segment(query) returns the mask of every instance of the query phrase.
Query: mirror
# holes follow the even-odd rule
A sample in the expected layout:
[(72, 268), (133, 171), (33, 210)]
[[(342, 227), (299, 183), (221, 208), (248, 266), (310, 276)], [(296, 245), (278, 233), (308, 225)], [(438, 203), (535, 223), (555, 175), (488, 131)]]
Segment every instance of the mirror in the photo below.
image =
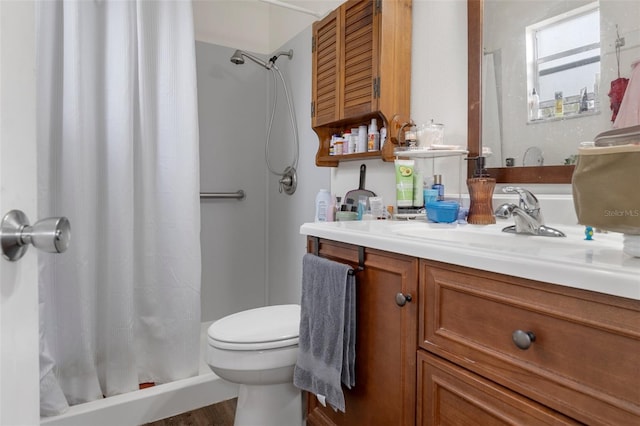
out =
[[(526, 73), (525, 27), (592, 2), (579, 0), (568, 2), (546, 1), (499, 1), (498, 10), (507, 14), (500, 17), (496, 16), (495, 0), (468, 0), (469, 95), (468, 126), (470, 156), (478, 155), (482, 150), (482, 138), (488, 139), (485, 144), (498, 152), (487, 159), (490, 174), (500, 183), (570, 183), (573, 170), (573, 165), (562, 165), (575, 153), (580, 142), (593, 139), (597, 134), (611, 128), (611, 114), (608, 95), (610, 83), (619, 76), (614, 45), (618, 36), (627, 40), (620, 50), (620, 76), (630, 77), (631, 63), (640, 58), (640, 3), (616, 0), (600, 0), (601, 18), (601, 73), (599, 94), (594, 94), (593, 88), (589, 88), (591, 99), (597, 97), (599, 104), (599, 112), (593, 109), (586, 114), (577, 114), (560, 119), (529, 122), (528, 93), (530, 86)], [(489, 74), (483, 74), (484, 51), (500, 51), (498, 65), (502, 67), (501, 95), (491, 92), (495, 96), (500, 96), (502, 103), (502, 141), (497, 150), (491, 146), (497, 130), (494, 111), (494, 124), (486, 124), (492, 110), (486, 109), (486, 115), (483, 120), (483, 79)], [(525, 153), (543, 152), (544, 166), (522, 166)], [(514, 158), (515, 167), (506, 167), (506, 157)], [(491, 84), (490, 79), (485, 86), (487, 91)], [(501, 40), (511, 40), (510, 45)], [(620, 28), (617, 34), (616, 25)]]

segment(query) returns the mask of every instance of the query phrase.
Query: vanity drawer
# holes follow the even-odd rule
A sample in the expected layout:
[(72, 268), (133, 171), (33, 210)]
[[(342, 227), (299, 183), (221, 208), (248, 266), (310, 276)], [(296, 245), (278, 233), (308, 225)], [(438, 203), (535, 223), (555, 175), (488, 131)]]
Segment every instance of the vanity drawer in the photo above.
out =
[[(532, 399), (588, 424), (640, 424), (640, 301), (625, 299), (544, 283), (427, 261), (421, 261), (419, 342), (421, 347)], [(519, 349), (511, 338), (515, 330), (534, 333), (535, 339), (527, 349)]]
[(580, 424), (561, 414), (479, 376), (471, 372), (424, 351), (418, 351), (418, 400), (417, 425), (468, 425), (489, 426), (512, 425), (576, 425)]

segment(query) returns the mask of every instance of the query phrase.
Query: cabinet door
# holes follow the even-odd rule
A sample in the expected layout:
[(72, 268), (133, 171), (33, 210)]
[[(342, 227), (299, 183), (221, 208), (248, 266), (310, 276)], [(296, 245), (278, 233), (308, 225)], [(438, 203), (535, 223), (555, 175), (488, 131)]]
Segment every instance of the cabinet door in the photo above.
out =
[(312, 126), (316, 127), (339, 120), (340, 109), (339, 104), (339, 91), (340, 70), (339, 65), (340, 57), (339, 40), (340, 36), (339, 9), (337, 9), (320, 21), (314, 22), (313, 27), (312, 54)]
[(432, 355), (424, 351), (418, 351), (418, 404), (417, 425), (460, 425), (495, 426), (520, 424), (521, 425), (548, 425), (552, 424), (565, 425), (580, 424), (552, 410), (525, 398), (494, 383)]
[[(368, 114), (377, 110), (378, 64), (379, 32), (379, 15), (377, 5), (381, 3), (370, 0), (348, 0), (340, 9), (340, 20), (344, 26), (339, 44), (342, 48), (340, 62), (342, 70), (341, 89), (342, 96), (341, 103), (341, 118), (347, 119)], [(377, 124), (382, 128), (382, 123)]]
[[(319, 405), (314, 395), (309, 395), (309, 413), (307, 425), (415, 425), (415, 382), (417, 339), (417, 294), (418, 262), (415, 258), (374, 250), (366, 249), (364, 270), (356, 273), (356, 303), (357, 307), (356, 322), (356, 361), (355, 386), (351, 389), (343, 388), (346, 402), (346, 413), (336, 412), (331, 408), (325, 408)], [(333, 260), (358, 266), (358, 247), (341, 243), (320, 240), (319, 255)], [(396, 296), (399, 292), (412, 295), (412, 301), (401, 307), (396, 304)]]

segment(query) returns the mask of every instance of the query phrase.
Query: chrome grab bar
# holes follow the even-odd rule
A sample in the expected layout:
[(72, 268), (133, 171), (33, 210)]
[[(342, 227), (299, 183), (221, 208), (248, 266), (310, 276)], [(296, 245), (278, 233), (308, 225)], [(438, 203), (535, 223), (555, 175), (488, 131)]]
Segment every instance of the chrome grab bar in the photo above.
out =
[(245, 193), (243, 190), (239, 190), (235, 192), (214, 192), (210, 193), (206, 192), (200, 192), (200, 200), (207, 199), (236, 199), (241, 200), (245, 198)]

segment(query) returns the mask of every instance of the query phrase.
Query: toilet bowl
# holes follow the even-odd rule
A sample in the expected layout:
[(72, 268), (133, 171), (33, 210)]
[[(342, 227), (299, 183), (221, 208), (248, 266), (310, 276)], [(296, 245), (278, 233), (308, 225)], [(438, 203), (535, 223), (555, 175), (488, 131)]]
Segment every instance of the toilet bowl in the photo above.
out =
[(291, 304), (271, 306), (248, 310), (230, 315), (214, 322), (208, 329), (207, 363), (213, 372), (223, 379), (240, 385), (234, 425), (238, 426), (273, 425), (302, 425), (302, 409), (301, 392), (293, 384), (293, 370), (297, 358), (300, 315), (300, 305)]

